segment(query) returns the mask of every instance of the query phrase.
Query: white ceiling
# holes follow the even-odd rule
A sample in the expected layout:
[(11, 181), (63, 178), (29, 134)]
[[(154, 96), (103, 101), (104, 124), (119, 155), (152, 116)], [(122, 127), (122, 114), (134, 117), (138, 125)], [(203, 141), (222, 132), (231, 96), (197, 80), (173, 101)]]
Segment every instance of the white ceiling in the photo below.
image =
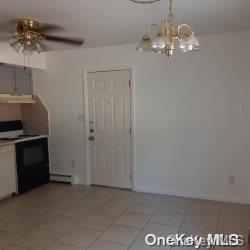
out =
[[(159, 22), (160, 19), (167, 15), (168, 0), (162, 0), (158, 3), (149, 6), (139, 5), (129, 2), (129, 0), (0, 0), (0, 22), (17, 17), (24, 17), (26, 16), (35, 17), (43, 21), (60, 25), (65, 27), (67, 31), (62, 33), (62, 35), (68, 35), (83, 38), (86, 40), (85, 46), (89, 47), (96, 46), (113, 45), (131, 43), (140, 40), (140, 36), (143, 32), (147, 25), (153, 22)], [(250, 29), (250, 0), (174, 0), (174, 12), (178, 21), (186, 19), (192, 24), (196, 32), (201, 35), (208, 34), (221, 33), (233, 31)]]

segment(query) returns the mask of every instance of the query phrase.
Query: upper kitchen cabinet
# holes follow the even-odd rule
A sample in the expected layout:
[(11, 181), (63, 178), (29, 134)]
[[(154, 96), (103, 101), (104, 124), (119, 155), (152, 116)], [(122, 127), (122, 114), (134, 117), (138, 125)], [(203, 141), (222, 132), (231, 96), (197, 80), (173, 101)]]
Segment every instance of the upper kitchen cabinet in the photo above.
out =
[(10, 67), (2, 66), (0, 68), (0, 93), (7, 93), (14, 94), (16, 92), (15, 85), (15, 69)]
[(18, 68), (16, 68), (15, 71), (15, 81), (16, 93), (21, 94), (33, 94), (33, 86), (32, 77), (32, 73), (30, 69)]
[(0, 69), (0, 93), (9, 94), (33, 94), (33, 90), (32, 73), (30, 69), (21, 68), (17, 68), (5, 66), (1, 66)]

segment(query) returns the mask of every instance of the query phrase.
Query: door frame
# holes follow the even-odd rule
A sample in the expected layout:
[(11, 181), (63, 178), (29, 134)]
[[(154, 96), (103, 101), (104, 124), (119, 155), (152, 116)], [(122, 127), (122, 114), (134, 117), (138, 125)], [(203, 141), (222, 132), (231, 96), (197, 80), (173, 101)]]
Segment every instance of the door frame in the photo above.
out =
[(131, 139), (131, 190), (134, 191), (135, 185), (135, 173), (134, 156), (135, 158), (134, 149), (134, 144), (135, 146), (134, 137), (134, 133), (135, 111), (134, 113), (135, 108), (134, 106), (135, 102), (134, 97), (135, 85), (134, 66), (123, 66), (119, 67), (115, 66), (116, 67), (101, 67), (87, 68), (83, 69), (82, 73), (83, 79), (83, 94), (84, 116), (84, 121), (85, 141), (84, 145), (85, 147), (84, 154), (86, 169), (86, 182), (85, 180), (86, 185), (91, 185), (90, 162), (90, 144), (88, 139), (89, 135), (89, 110), (88, 99), (89, 101), (88, 94), (88, 81), (87, 83), (88, 75), (89, 73), (98, 72), (105, 72), (114, 71), (129, 70), (130, 72), (130, 78), (131, 76), (130, 83), (131, 87), (130, 88), (131, 101), (130, 105), (131, 105), (130, 109), (131, 123), (131, 135), (130, 133)]

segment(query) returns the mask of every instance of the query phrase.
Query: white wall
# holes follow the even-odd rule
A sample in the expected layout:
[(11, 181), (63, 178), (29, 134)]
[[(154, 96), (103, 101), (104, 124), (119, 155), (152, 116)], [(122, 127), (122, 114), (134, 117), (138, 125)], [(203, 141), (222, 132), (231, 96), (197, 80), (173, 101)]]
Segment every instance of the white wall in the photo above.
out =
[(45, 67), (45, 60), (44, 53), (42, 53), (38, 55), (34, 53), (33, 55), (29, 57), (29, 59), (22, 54), (23, 53), (18, 53), (11, 48), (8, 43), (2, 42), (0, 44), (0, 63), (4, 63), (13, 65), (22, 66), (26, 66), (32, 68), (40, 69), (44, 69)]
[[(178, 52), (173, 58), (169, 59), (164, 55), (148, 54), (141, 54), (134, 49), (135, 44), (60, 52), (51, 52), (46, 54), (46, 64), (48, 70), (35, 72), (34, 77), (36, 91), (45, 101), (49, 109), (51, 117), (51, 153), (53, 172), (67, 174), (78, 174), (81, 182), (86, 182), (86, 171), (84, 157), (84, 124), (77, 120), (78, 113), (83, 113), (84, 108), (83, 103), (82, 69), (114, 69), (129, 66), (134, 66), (135, 87), (134, 91), (135, 105), (135, 189), (146, 191), (233, 201), (250, 202), (250, 70), (249, 66), (250, 50), (250, 32), (235, 33), (205, 36), (201, 37), (201, 49), (198, 53), (182, 55)], [(229, 174), (236, 174), (236, 184), (228, 183)], [(74, 158), (76, 165), (75, 169), (71, 169), (71, 162)]]

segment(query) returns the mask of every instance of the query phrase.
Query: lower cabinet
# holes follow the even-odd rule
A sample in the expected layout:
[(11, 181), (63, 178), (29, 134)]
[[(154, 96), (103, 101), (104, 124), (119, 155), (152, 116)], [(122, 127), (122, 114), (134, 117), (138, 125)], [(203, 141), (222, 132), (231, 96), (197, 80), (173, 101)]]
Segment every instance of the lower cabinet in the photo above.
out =
[(9, 145), (11, 146), (1, 146), (0, 149), (0, 199), (12, 194), (12, 193), (16, 192), (16, 168), (15, 153), (15, 149), (14, 145)]

